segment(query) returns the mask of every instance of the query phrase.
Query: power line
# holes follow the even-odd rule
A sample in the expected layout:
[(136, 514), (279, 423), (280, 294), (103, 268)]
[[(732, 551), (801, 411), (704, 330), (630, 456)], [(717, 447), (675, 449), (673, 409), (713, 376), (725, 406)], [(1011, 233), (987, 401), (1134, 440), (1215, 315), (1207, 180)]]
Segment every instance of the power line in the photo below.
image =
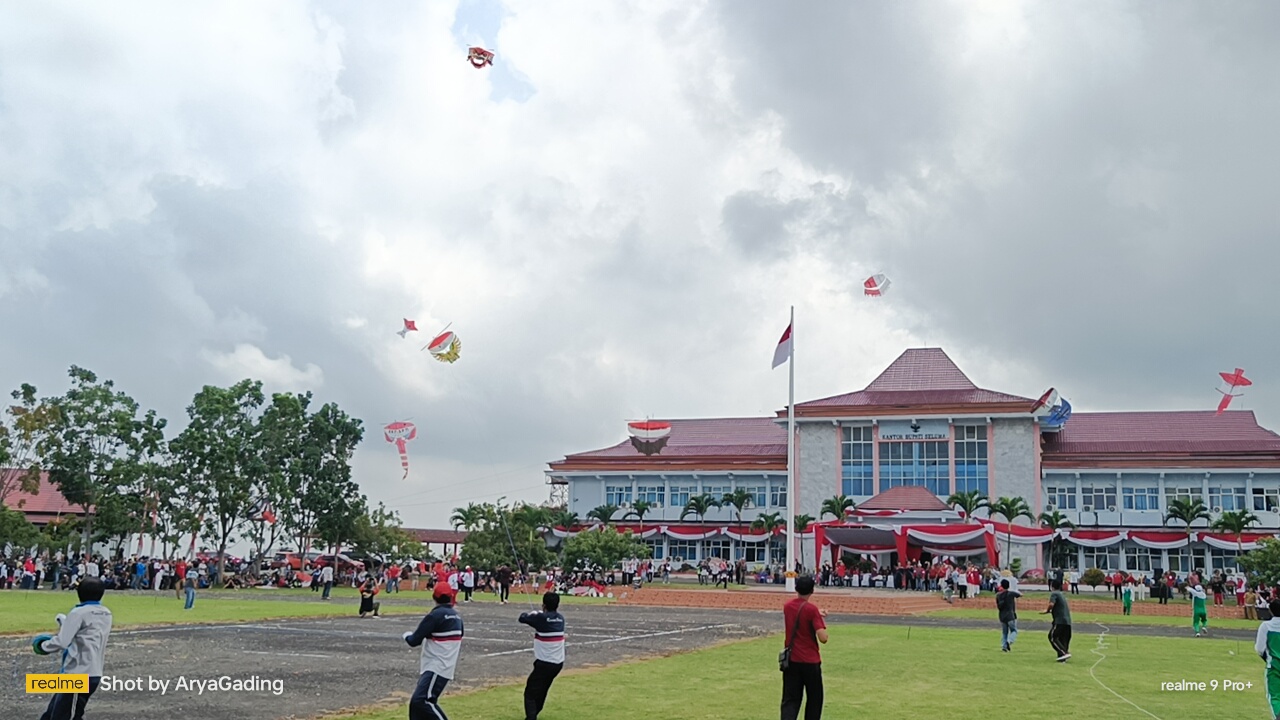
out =
[(516, 468), (506, 471), (454, 482), (436, 485), (431, 488), (388, 499), (385, 502), (391, 503), (396, 501), (430, 493), (435, 493), (442, 489), (469, 484), (529, 470), (535, 468), (544, 466), (546, 463), (539, 463), (535, 465), (529, 465)]

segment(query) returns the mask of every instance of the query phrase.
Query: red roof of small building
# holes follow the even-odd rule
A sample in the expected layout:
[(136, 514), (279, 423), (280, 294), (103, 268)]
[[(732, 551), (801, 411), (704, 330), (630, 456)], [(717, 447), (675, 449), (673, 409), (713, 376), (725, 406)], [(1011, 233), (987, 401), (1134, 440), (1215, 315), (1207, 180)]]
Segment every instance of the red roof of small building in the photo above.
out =
[(468, 532), (455, 530), (440, 529), (401, 528), (407, 533), (422, 543), (449, 544), (460, 544), (465, 542)]
[[(83, 516), (86, 511), (80, 506), (69, 503), (55, 486), (51, 483), (47, 472), (41, 472), (37, 493), (29, 493), (19, 490), (11, 493), (2, 501), (6, 507), (23, 512), (31, 522), (42, 522), (62, 515)], [(21, 473), (25, 470), (13, 468), (0, 468), (0, 473)]]
[(1073, 413), (1059, 433), (1047, 435), (1043, 448), (1043, 462), (1072, 461), (1081, 456), (1123, 456), (1208, 458), (1225, 456), (1272, 457), (1280, 462), (1280, 435), (1260, 426), (1253, 411), (1229, 411), (1217, 416), (1214, 411), (1155, 411), (1143, 412)]
[(701, 459), (712, 459), (726, 463), (747, 462), (754, 464), (781, 462), (784, 469), (787, 450), (786, 430), (770, 417), (757, 418), (671, 419), (672, 429), (665, 446), (655, 455), (645, 456), (627, 440), (606, 448), (568, 455), (561, 461), (550, 463), (554, 469), (571, 470), (584, 464), (602, 464), (642, 462), (648, 465), (683, 463)]
[(929, 511), (945, 511), (949, 509), (947, 505), (927, 489), (919, 486), (901, 486), (888, 489), (859, 504), (857, 508), (861, 510)]
[(941, 348), (915, 348), (906, 350), (863, 390), (796, 404), (797, 414), (816, 409), (899, 406), (944, 406), (985, 405), (1007, 403), (1031, 405), (1032, 399), (979, 388), (960, 370)]

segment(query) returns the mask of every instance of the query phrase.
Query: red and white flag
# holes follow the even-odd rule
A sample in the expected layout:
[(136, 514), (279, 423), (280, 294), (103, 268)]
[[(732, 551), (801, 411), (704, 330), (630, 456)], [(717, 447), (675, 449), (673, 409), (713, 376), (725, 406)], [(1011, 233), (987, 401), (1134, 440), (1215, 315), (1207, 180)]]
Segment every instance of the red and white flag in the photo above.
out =
[(776, 368), (789, 360), (792, 352), (792, 327), (790, 324), (782, 335), (776, 348), (773, 360), (772, 368)]

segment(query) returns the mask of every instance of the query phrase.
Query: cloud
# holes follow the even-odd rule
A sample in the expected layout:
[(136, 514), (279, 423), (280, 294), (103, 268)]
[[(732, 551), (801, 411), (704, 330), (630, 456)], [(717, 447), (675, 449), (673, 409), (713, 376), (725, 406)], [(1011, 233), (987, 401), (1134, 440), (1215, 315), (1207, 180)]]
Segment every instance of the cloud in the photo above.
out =
[(269, 358), (257, 346), (239, 343), (231, 353), (204, 351), (205, 360), (221, 373), (226, 383), (231, 384), (245, 378), (262, 380), (265, 386), (274, 392), (299, 392), (318, 389), (324, 382), (323, 370), (310, 362), (302, 369), (295, 367), (288, 354), (276, 359)]

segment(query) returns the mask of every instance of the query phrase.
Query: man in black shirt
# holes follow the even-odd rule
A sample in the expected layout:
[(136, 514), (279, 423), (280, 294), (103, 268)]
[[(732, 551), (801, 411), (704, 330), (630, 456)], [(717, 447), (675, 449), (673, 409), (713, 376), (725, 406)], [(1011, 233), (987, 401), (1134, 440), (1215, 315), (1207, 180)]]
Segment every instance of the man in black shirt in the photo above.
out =
[(1002, 630), (1002, 652), (1010, 652), (1011, 647), (1017, 636), (1016, 616), (1016, 599), (1022, 596), (1019, 592), (1010, 590), (1010, 583), (1008, 579), (1002, 579), (1000, 583), (1000, 590), (996, 595), (995, 599)]

